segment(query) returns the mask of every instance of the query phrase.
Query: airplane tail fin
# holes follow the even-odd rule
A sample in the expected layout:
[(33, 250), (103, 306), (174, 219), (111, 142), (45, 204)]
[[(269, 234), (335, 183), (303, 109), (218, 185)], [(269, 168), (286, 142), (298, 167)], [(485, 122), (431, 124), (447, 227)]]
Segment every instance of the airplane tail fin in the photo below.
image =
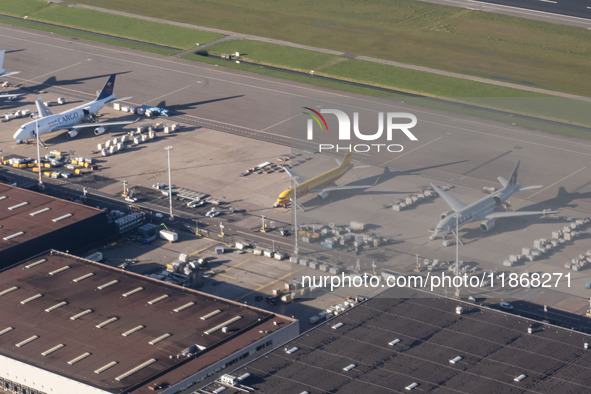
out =
[(509, 180), (508, 181), (503, 177), (499, 176), (498, 178), (497, 176), (498, 181), (502, 184), (503, 187), (507, 187), (509, 185), (513, 185), (517, 183), (518, 168), (519, 168), (520, 161), (518, 160), (513, 170)]
[(3, 68), (3, 64), (5, 52), (4, 48), (3, 50), (0, 51), (0, 74), (4, 74), (5, 70)]
[(520, 161), (518, 160), (512, 172), (511, 176), (509, 180), (508, 185), (513, 185), (517, 183), (518, 170), (520, 163)]
[(51, 115), (52, 115), (52, 113), (42, 101), (40, 97), (35, 102), (38, 112), (38, 117), (41, 118)]
[(113, 95), (113, 93), (115, 81), (116, 74), (112, 74), (100, 92), (99, 92), (96, 100), (100, 100), (108, 97), (112, 95)]
[(352, 156), (352, 152), (350, 150), (346, 155), (342, 163), (341, 162), (341, 167), (347, 167), (351, 165)]

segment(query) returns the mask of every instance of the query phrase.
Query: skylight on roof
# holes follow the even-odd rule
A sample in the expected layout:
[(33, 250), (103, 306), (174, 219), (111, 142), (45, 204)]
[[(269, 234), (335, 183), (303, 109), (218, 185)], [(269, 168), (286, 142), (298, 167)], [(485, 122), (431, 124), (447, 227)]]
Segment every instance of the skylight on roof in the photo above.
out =
[(90, 356), (92, 354), (88, 352), (85, 352), (79, 356), (67, 362), (67, 364), (72, 365)]
[(185, 304), (174, 309), (172, 310), (175, 312), (180, 312), (196, 304), (194, 303), (196, 302), (190, 302), (186, 304)]
[(15, 346), (20, 348), (20, 347), (24, 346), (29, 343), (39, 338), (39, 336), (35, 335), (32, 336), (16, 344), (15, 345)]
[(116, 361), (111, 361), (111, 362), (101, 367), (94, 371), (95, 374), (99, 374), (114, 366), (118, 364), (118, 362)]
[(63, 215), (59, 217), (52, 219), (53, 222), (58, 222), (68, 218), (72, 216), (72, 214), (70, 213)]
[(152, 364), (156, 362), (157, 360), (153, 358), (152, 358), (130, 370), (116, 377), (115, 380), (120, 381), (131, 375)]
[(26, 234), (22, 231), (15, 233), (11, 235), (7, 236), (3, 238), (6, 242), (7, 241), (20, 236)]
[(122, 294), (123, 297), (128, 297), (145, 289), (143, 287), (139, 287), (132, 290)]
[(21, 202), (21, 203), (14, 205), (10, 207), (7, 208), (10, 210), (14, 210), (27, 205), (30, 203), (26, 202)]
[(148, 342), (150, 345), (154, 345), (164, 340), (165, 339), (166, 339), (173, 335), (169, 333), (166, 333)]
[(36, 216), (45, 212), (49, 211), (50, 209), (51, 208), (47, 207), (36, 211), (29, 214), (31, 216)]
[(148, 300), (148, 304), (152, 305), (157, 303), (169, 297), (169, 295), (165, 294), (163, 295), (149, 301)]

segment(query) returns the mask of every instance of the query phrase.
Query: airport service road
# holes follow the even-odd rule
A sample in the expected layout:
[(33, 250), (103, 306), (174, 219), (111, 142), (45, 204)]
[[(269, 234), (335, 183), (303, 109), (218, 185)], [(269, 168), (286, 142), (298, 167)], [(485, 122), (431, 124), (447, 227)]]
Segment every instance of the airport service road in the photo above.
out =
[(566, 25), (588, 28), (591, 27), (591, 12), (589, 1), (565, 0), (536, 0), (518, 1), (504, 0), (500, 1), (476, 0), (420, 0), (427, 2), (458, 7), (519, 17)]
[[(560, 216), (591, 217), (591, 184), (588, 173), (591, 163), (591, 144), (587, 141), (557, 136), (458, 114), (379, 99), (351, 95), (199, 64), (19, 29), (0, 26), (0, 35), (8, 51), (5, 69), (23, 71), (11, 81), (26, 80), (28, 85), (41, 82), (52, 76), (58, 81), (79, 82), (48, 89), (49, 100), (62, 95), (71, 100), (90, 100), (111, 72), (129, 72), (118, 76), (115, 91), (119, 96), (133, 96), (132, 103), (154, 105), (166, 99), (167, 107), (181, 113), (183, 130), (108, 158), (96, 155), (96, 144), (122, 132), (117, 131), (97, 137), (91, 133), (69, 141), (63, 134), (45, 139), (52, 148), (98, 157), (102, 168), (100, 175), (111, 181), (97, 182), (95, 186), (103, 193), (118, 195), (122, 179), (146, 187), (158, 182), (167, 182), (164, 146), (173, 145), (174, 183), (224, 199), (254, 215), (264, 215), (279, 222), (290, 222), (289, 210), (270, 208), (278, 194), (290, 185), (284, 174), (237, 176), (246, 169), (290, 153), (289, 138), (297, 130), (298, 142), (304, 142), (301, 125), (307, 121), (301, 107), (319, 105), (378, 116), (378, 112), (401, 111), (415, 114), (419, 122), (414, 129), (419, 141), (404, 141), (404, 150), (401, 154), (356, 155), (354, 159), (381, 165), (352, 170), (336, 183), (340, 185), (372, 185), (370, 189), (331, 193), (325, 201), (311, 194), (300, 200), (305, 209), (299, 216), (298, 224), (321, 222), (345, 225), (359, 220), (381, 236), (390, 238), (392, 243), (379, 249), (366, 251), (359, 256), (363, 270), (369, 271), (373, 261), (381, 268), (407, 272), (414, 268), (415, 254), (449, 261), (455, 257), (454, 248), (443, 247), (440, 241), (428, 241), (429, 230), (437, 224), (440, 214), (449, 209), (440, 198), (406, 211), (393, 212), (389, 207), (392, 202), (422, 190), (431, 182), (455, 185), (450, 192), (468, 204), (482, 197), (482, 186), (498, 186), (497, 176), (508, 177), (516, 161), (522, 160), (518, 180), (523, 185), (541, 184), (544, 188), (517, 193), (510, 199), (513, 209), (531, 210), (560, 209)], [(539, 238), (551, 238), (551, 233), (566, 225), (560, 218), (530, 217), (498, 221), (493, 231), (482, 235), (476, 222), (460, 230), (463, 243), (459, 259), (474, 262), (482, 269), (502, 269), (502, 262)], [(591, 247), (586, 236), (573, 244), (563, 247), (547, 258), (518, 266), (518, 270), (564, 272), (563, 264)], [(3, 153), (35, 157), (34, 146), (14, 145), (11, 137), (22, 119), (0, 124), (0, 142)], [(333, 157), (303, 153), (295, 170), (301, 175), (309, 177), (336, 166)], [(576, 286), (566, 292), (583, 296), (587, 273), (576, 273)], [(30, 108), (37, 94), (30, 94), (18, 104)], [(257, 225), (252, 215), (241, 227), (248, 228)], [(106, 119), (122, 115), (112, 110), (105, 109)], [(336, 130), (336, 122), (329, 120), (329, 130)], [(319, 138), (328, 136), (318, 132)]]

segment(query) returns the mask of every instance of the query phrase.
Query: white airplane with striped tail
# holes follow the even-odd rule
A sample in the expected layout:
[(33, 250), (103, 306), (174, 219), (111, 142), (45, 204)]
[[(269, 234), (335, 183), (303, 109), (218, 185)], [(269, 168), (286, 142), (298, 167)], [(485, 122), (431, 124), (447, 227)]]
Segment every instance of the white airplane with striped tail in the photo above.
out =
[(494, 229), (496, 219), (534, 215), (542, 215), (559, 212), (550, 210), (538, 211), (515, 211), (495, 212), (496, 208), (508, 205), (507, 200), (515, 192), (520, 191), (541, 188), (541, 185), (529, 186), (524, 187), (517, 183), (517, 175), (520, 162), (518, 160), (508, 181), (502, 177), (497, 178), (503, 187), (489, 195), (469, 205), (462, 202), (458, 199), (432, 183), (431, 186), (448, 205), (451, 209), (443, 213), (440, 221), (437, 225), (430, 238), (432, 239), (452, 233), (456, 232), (456, 224), (459, 227), (465, 224), (481, 220), (480, 229), (484, 232)]
[[(94, 123), (93, 121), (97, 112), (103, 108), (108, 103), (129, 99), (132, 97), (120, 98), (116, 98), (113, 92), (116, 74), (112, 74), (101, 91), (99, 91), (95, 100), (57, 114), (53, 114), (43, 103), (39, 97), (36, 101), (36, 105), (38, 110), (37, 119), (29, 122), (20, 127), (15, 133), (13, 137), (15, 139), (26, 140), (36, 138), (37, 130), (39, 136), (61, 130), (68, 130), (67, 135), (72, 138), (76, 137), (82, 128), (94, 128), (94, 134), (99, 135), (105, 132), (105, 127), (119, 125), (126, 125), (136, 122), (140, 119), (129, 121), (122, 121), (104, 122)], [(83, 123), (85, 120), (90, 122)]]

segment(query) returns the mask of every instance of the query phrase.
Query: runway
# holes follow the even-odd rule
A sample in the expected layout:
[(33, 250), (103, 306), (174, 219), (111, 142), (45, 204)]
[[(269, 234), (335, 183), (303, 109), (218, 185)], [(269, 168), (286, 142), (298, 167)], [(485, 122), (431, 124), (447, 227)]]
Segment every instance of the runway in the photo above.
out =
[(587, 28), (591, 27), (591, 4), (589, 1), (567, 0), (529, 0), (523, 1), (503, 0), (422, 0), (426, 2), (463, 8), (507, 15), (511, 16), (579, 27)]

